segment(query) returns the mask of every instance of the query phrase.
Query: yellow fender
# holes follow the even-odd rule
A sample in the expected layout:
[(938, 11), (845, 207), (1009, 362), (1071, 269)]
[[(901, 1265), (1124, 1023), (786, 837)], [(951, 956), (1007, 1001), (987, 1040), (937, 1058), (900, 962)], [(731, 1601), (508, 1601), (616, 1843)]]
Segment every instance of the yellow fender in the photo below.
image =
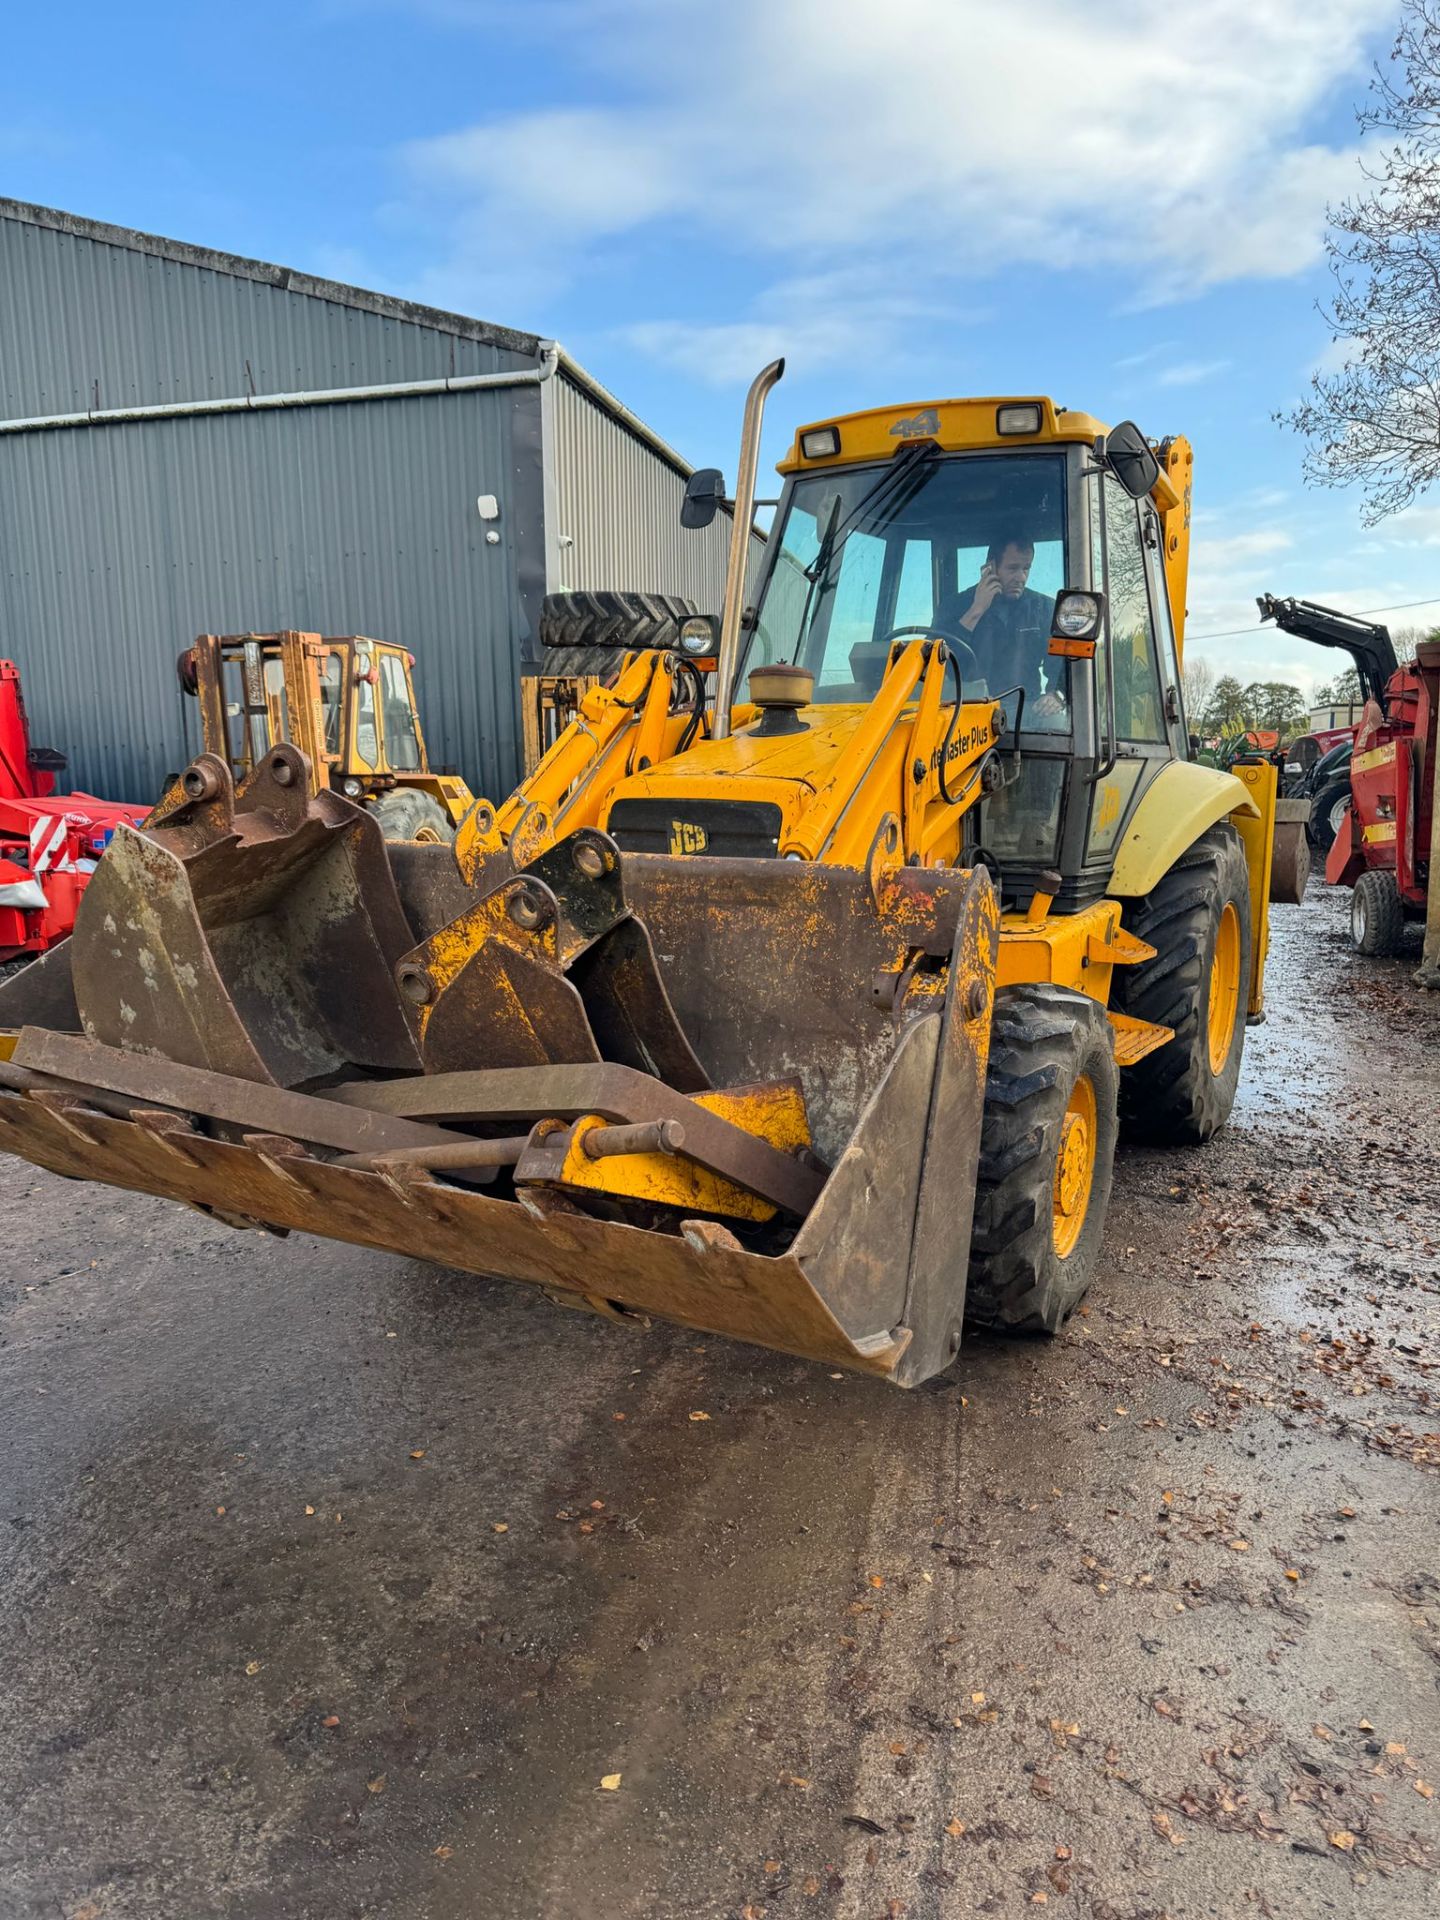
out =
[(1178, 760), (1163, 766), (1142, 796), (1129, 827), (1118, 849), (1109, 892), (1119, 898), (1145, 895), (1209, 827), (1228, 817), (1259, 819), (1262, 812), (1236, 775)]

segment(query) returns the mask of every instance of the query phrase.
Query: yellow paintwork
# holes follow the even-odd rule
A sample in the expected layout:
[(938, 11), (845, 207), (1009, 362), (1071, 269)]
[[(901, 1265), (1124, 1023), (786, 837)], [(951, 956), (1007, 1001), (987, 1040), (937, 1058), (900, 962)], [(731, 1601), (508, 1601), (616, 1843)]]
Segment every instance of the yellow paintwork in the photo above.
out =
[(1162, 480), (1151, 492), (1161, 519), (1162, 553), (1178, 658), (1183, 659), (1190, 538), (1193, 467), (1193, 450), (1184, 435), (1172, 437), (1161, 446)]
[(919, 639), (896, 645), (879, 691), (869, 703), (821, 705), (800, 710), (804, 731), (766, 736), (736, 716), (737, 729), (725, 741), (706, 740), (611, 787), (598, 822), (603, 828), (615, 803), (635, 797), (670, 802), (675, 808), (671, 850), (704, 852), (685, 832), (684, 803), (737, 798), (776, 805), (781, 810), (780, 856), (864, 868), (877, 853), (883, 865), (953, 866), (958, 858), (963, 815), (979, 796), (974, 770), (1000, 738), (1004, 716), (990, 700), (962, 705), (949, 750), (947, 777), (954, 801), (946, 801), (939, 788), (939, 759), (953, 709), (942, 704), (947, 662), (941, 649)]
[(1257, 817), (1259, 809), (1239, 777), (1240, 769), (1228, 774), (1190, 762), (1164, 764), (1142, 796), (1116, 854), (1109, 892), (1125, 897), (1144, 896), (1204, 832), (1222, 818), (1239, 816)]
[(19, 1036), (19, 1029), (0, 1030), (0, 1060), (7, 1061), (11, 1059)]
[(1396, 760), (1396, 743), (1390, 741), (1353, 758), (1350, 764), (1350, 771), (1352, 775), (1368, 772), (1390, 764)]
[(1055, 1168), (1052, 1203), (1052, 1243), (1058, 1258), (1066, 1258), (1075, 1250), (1084, 1229), (1093, 1182), (1099, 1139), (1096, 1095), (1089, 1075), (1081, 1075), (1072, 1088), (1063, 1120)]
[(1208, 1047), (1211, 1072), (1217, 1076), (1223, 1071), (1233, 1040), (1240, 999), (1240, 923), (1234, 904), (1228, 901), (1223, 908), (1212, 958), (1208, 995), (1207, 1028)]
[(1269, 761), (1236, 764), (1230, 777), (1242, 783), (1250, 803), (1249, 812), (1234, 811), (1229, 816), (1244, 844), (1248, 871), (1252, 936), (1251, 972), (1248, 985), (1247, 1012), (1255, 1020), (1263, 1015), (1264, 970), (1268, 953), (1268, 916), (1278, 781), (1277, 769)]
[[(1023, 395), (947, 399), (871, 409), (810, 423), (798, 429), (790, 451), (776, 468), (782, 474), (816, 471), (889, 457), (901, 446), (918, 439), (933, 441), (946, 451), (996, 447), (1026, 448), (1049, 443), (1092, 442), (1106, 427), (1087, 412), (1059, 409), (1046, 396)], [(1041, 408), (1041, 429), (1035, 434), (1001, 435), (996, 432), (996, 414), (1001, 406), (1035, 404)], [(840, 453), (821, 459), (807, 459), (802, 452), (802, 435), (818, 426), (835, 426), (840, 434)]]
[(1393, 821), (1371, 823), (1363, 828), (1361, 837), (1363, 842), (1371, 844), (1387, 844), (1397, 841), (1397, 823)]
[[(761, 1222), (774, 1218), (776, 1206), (701, 1166), (681, 1152), (614, 1155), (591, 1160), (583, 1150), (583, 1135), (593, 1127), (610, 1125), (601, 1115), (586, 1115), (575, 1123), (557, 1185), (681, 1208), (689, 1215), (718, 1215)], [(693, 1094), (694, 1103), (789, 1154), (810, 1146), (811, 1138), (803, 1095), (797, 1082), (776, 1082), (757, 1086)]]
[(1104, 1005), (1108, 1004), (1114, 964), (1133, 964), (1154, 957), (1154, 950), (1122, 928), (1120, 902), (1105, 898), (1071, 914), (1047, 914), (1036, 920), (1023, 913), (1003, 913), (996, 979), (997, 987), (1041, 981), (1080, 991)]

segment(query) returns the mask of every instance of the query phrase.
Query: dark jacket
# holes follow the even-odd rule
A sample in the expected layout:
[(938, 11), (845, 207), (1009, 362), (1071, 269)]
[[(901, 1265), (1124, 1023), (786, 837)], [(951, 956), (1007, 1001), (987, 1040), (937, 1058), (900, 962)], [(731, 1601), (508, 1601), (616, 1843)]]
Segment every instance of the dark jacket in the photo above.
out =
[[(942, 602), (936, 616), (936, 627), (967, 642), (975, 655), (990, 694), (995, 695), (1019, 685), (1030, 700), (1049, 690), (1063, 689), (1063, 660), (1049, 658), (1048, 649), (1053, 601), (1027, 588), (1015, 599), (999, 594), (970, 634), (959, 623), (972, 604), (977, 587), (973, 585)], [(959, 654), (962, 676), (969, 665), (964, 653)]]

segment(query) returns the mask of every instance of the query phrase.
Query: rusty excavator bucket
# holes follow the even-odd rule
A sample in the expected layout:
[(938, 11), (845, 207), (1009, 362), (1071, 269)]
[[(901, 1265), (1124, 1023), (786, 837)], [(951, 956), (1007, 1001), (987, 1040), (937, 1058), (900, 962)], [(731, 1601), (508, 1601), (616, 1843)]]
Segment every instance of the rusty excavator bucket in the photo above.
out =
[(221, 762), (201, 758), (140, 830), (118, 832), (83, 898), (73, 940), (0, 990), (0, 1025), (21, 1029), (0, 1079), (0, 1146), (52, 1171), (182, 1200), (237, 1225), (300, 1230), (531, 1283), (572, 1304), (665, 1318), (912, 1385), (945, 1368), (959, 1346), (998, 938), (997, 903), (986, 871), (858, 871), (797, 861), (621, 854), (603, 833), (581, 830), (517, 871), (502, 859), (466, 887), (446, 847), (388, 850), (373, 816), (330, 792), (311, 797), (303, 755), (278, 747), (237, 792)]

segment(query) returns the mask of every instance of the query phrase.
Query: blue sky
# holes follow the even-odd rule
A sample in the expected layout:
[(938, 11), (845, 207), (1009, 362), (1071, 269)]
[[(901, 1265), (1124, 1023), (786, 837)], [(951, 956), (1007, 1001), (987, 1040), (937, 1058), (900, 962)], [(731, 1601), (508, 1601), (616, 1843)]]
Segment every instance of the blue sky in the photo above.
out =
[(373, 286), (555, 337), (694, 462), (734, 469), (740, 398), (759, 363), (783, 351), (789, 372), (772, 399), (767, 455), (777, 457), (794, 424), (856, 407), (958, 394), (1042, 391), (1111, 420), (1132, 414), (1151, 435), (1183, 430), (1197, 446), (1190, 633), (1217, 673), (1323, 681), (1337, 661), (1262, 633), (1200, 639), (1253, 625), (1256, 591), (1293, 593), (1358, 610), (1435, 598), (1386, 616), (1394, 626), (1440, 623), (1440, 504), (1362, 529), (1359, 496), (1306, 490), (1296, 440), (1271, 422), (1330, 344), (1321, 318), (1323, 209), (1359, 182), (1354, 107), (1393, 34), (1397, 0), (1026, 0), (527, 0), (260, 0), (240, 10), (71, 0), (62, 20), (37, 7), (9, 13), (0, 83), (0, 192)]

